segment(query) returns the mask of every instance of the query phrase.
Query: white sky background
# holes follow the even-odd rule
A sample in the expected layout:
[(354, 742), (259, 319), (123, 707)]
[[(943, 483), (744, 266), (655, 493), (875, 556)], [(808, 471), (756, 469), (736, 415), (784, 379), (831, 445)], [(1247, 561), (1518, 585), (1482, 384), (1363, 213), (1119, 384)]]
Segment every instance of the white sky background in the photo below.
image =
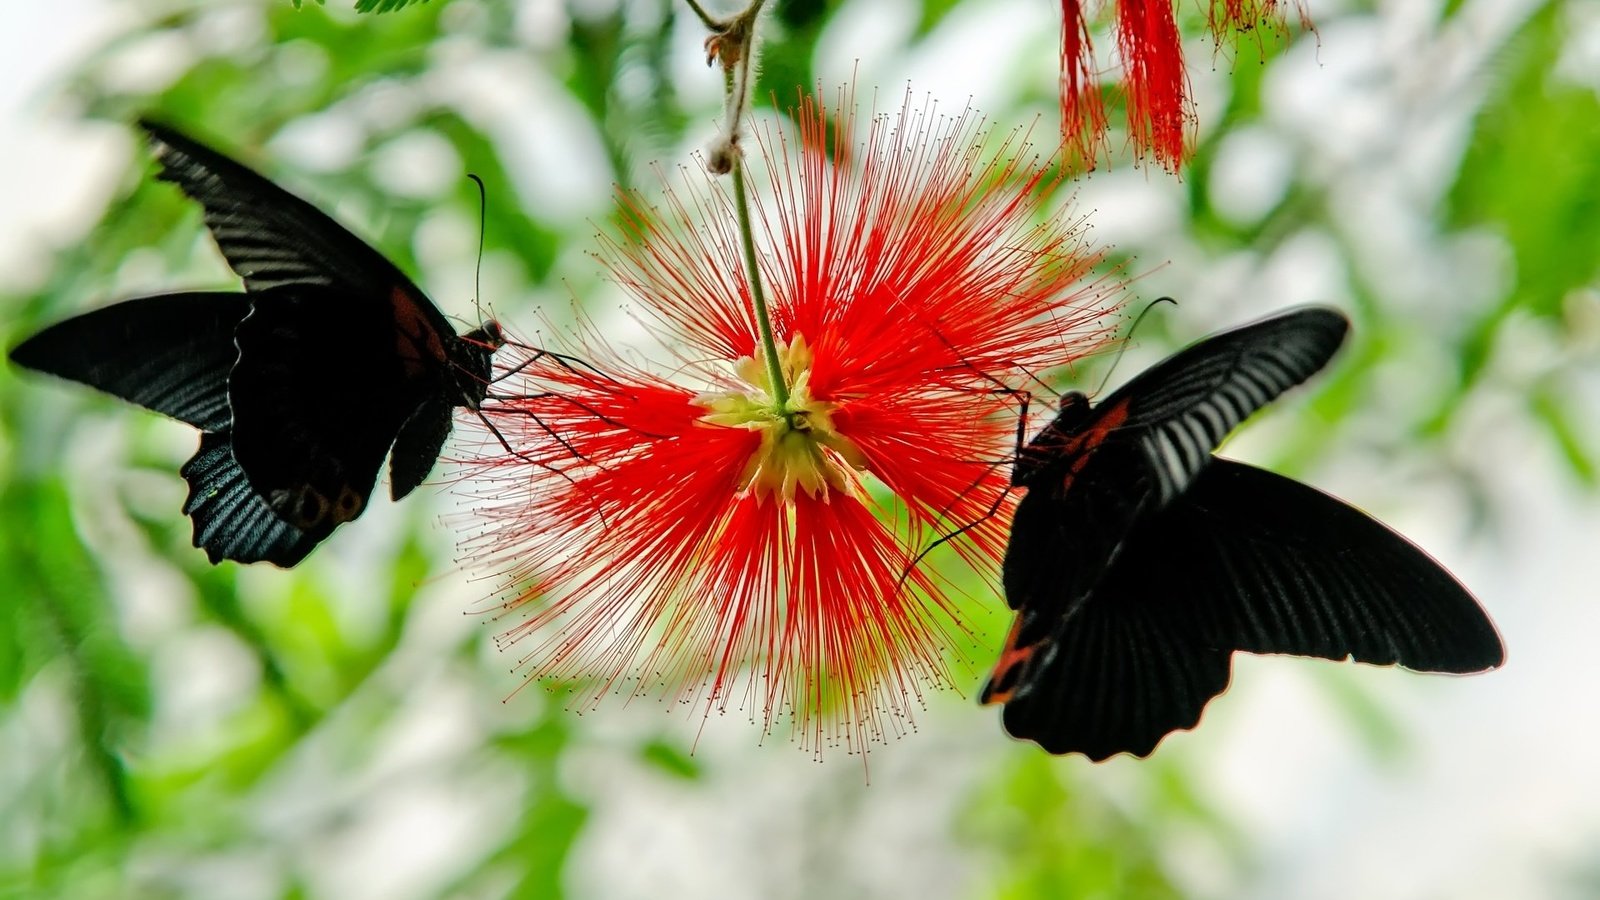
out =
[[(1172, 739), (1207, 766), (1203, 790), (1249, 832), (1265, 863), (1246, 896), (1263, 898), (1523, 898), (1561, 895), (1567, 873), (1600, 867), (1600, 688), (1594, 647), (1600, 638), (1600, 513), (1560, 470), (1549, 445), (1506, 412), (1519, 399), (1490, 396), (1471, 412), (1461, 451), (1493, 469), (1505, 522), (1496, 535), (1467, 535), (1459, 498), (1406, 472), (1354, 457), (1319, 474), (1318, 484), (1385, 516), (1472, 585), (1501, 628), (1511, 657), (1504, 671), (1472, 679), (1426, 678), (1395, 671), (1278, 659), (1238, 658), (1233, 689), (1209, 708), (1204, 729)], [(842, 758), (821, 767), (779, 742), (753, 752), (754, 733), (739, 722), (713, 723), (701, 745), (711, 780), (682, 791), (608, 768), (604, 756), (578, 761), (569, 777), (598, 803), (575, 865), (574, 888), (602, 897), (741, 897), (769, 863), (803, 880), (804, 856), (772, 848), (785, 829), (806, 829), (811, 798), (865, 791), (835, 837), (791, 836), (859, 850), (867, 859), (841, 861), (874, 896), (956, 897), (969, 894), (971, 866), (958, 848), (943, 853), (953, 809), (1003, 740), (992, 710), (950, 710), (964, 701), (942, 700), (921, 732), (873, 756), (873, 787), (862, 790), (856, 761)], [(0, 279), (15, 287), (43, 277), (50, 245), (71, 239), (114, 187), (133, 141), (101, 124), (78, 125), (46, 89), (117, 23), (108, 0), (10, 3), (0, 43)], [(1327, 164), (1406, 124), (1371, 113), (1401, 114), (1405, 105), (1369, 106), (1358, 84), (1375, 46), (1392, 53), (1414, 26), (1397, 17), (1422, 4), (1399, 0), (1382, 29), (1326, 29), (1312, 64), (1291, 66), (1269, 97), (1282, 106), (1280, 132), (1242, 136), (1236, 173), (1274, 164), (1285, 133), (1335, 122)], [(996, 0), (1010, 15), (949, 24), (915, 55), (862, 67), (863, 82), (898, 87), (909, 77), (952, 110), (985, 96), (987, 73), (1011, 71), (1017, 43), (1052, 28), (1055, 4), (1046, 0)], [(468, 801), (445, 793), (377, 817), (371, 838), (326, 854), (322, 884), (332, 897), (405, 895), (409, 865), (431, 865), (427, 846), (473, 830)], [(1181, 316), (1200, 334), (1288, 302), (1319, 300), (1315, 247), (1299, 265), (1246, 275), (1179, 249), (1160, 277), (1195, 286)], [(1168, 210), (1177, 190), (1159, 174), (1121, 172), (1094, 180), (1082, 193), (1110, 238)], [(1315, 680), (1349, 678), (1408, 726), (1413, 743), (1397, 761), (1371, 758)], [(859, 58), (886, 59), (864, 40), (890, 41), (902, 2), (857, 0), (848, 15), (877, 24), (825, 37), (825, 71), (844, 77)], [(1196, 890), (1236, 895), (1225, 870), (1179, 843), (1171, 851)], [(1406, 176), (1405, 160), (1370, 182), (1369, 210), (1380, 208)], [(1410, 161), (1438, 159), (1465, 120), (1434, 129)], [(1124, 758), (1090, 770), (1113, 786), (1135, 782), (1141, 763)], [(1399, 81), (1425, 82), (1427, 57), (1417, 57)], [(1600, 422), (1600, 384), (1595, 385), (1592, 420)], [(1249, 438), (1232, 449), (1248, 457)], [(405, 825), (420, 810), (436, 814)], [(1088, 767), (1076, 757), (1058, 765)]]

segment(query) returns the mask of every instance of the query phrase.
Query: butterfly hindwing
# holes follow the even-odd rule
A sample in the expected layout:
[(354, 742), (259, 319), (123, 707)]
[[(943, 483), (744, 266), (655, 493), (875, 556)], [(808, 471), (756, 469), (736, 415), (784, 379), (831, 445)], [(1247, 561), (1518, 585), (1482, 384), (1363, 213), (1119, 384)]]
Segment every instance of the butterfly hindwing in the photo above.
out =
[(465, 335), (451, 338), (446, 352), (449, 364), (442, 389), (431, 394), (411, 415), (401, 427), (391, 451), (390, 466), (391, 496), (397, 502), (422, 483), (437, 460), (452, 429), (454, 407), (461, 405), (476, 411), (486, 396), (490, 384), (493, 353), (505, 342), (499, 324), (491, 321)]
[(504, 342), (498, 324), (492, 322), (463, 336), (451, 337), (447, 355), (450, 361), (440, 389), (430, 394), (402, 425), (391, 450), (390, 463), (391, 496), (398, 502), (423, 482), (437, 460), (453, 427), (453, 410), (457, 405), (476, 410), (486, 396), (491, 375), (493, 353)]
[(10, 353), (15, 363), (62, 378), (73, 380), (205, 430), (220, 430), (228, 425), (227, 376), (237, 357), (232, 332), (250, 309), (245, 295), (195, 292), (146, 297), (119, 302), (54, 324), (27, 339)]
[(180, 471), (189, 485), (189, 493), (183, 511), (193, 519), (193, 544), (206, 551), (212, 564), (228, 559), (244, 563), (266, 561), (285, 568), (295, 566), (314, 548), (321, 538), (294, 527), (274, 513), (252, 487), (234, 458), (230, 434), (225, 431), (203, 433), (199, 449)]
[(1176, 622), (1163, 620), (1154, 608), (1134, 603), (1102, 602), (1098, 596), (1035, 645), (1035, 661), (1022, 672), (1022, 681), (1008, 696), (986, 697), (987, 702), (1004, 702), (1003, 725), (1011, 736), (1034, 741), (1052, 754), (1078, 752), (1098, 761), (1123, 752), (1147, 756), (1168, 732), (1195, 726), (1207, 701), (1225, 690), (1230, 679), (1231, 653), (1195, 642)]
[(1503, 663), (1503, 647), (1493, 624), (1472, 595), (1429, 555), (1375, 519), (1329, 495), (1288, 478), (1234, 461), (1217, 458), (1138, 546), (1106, 588), (1181, 580), (1191, 586), (1191, 597), (1169, 614), (1216, 647), (1268, 654), (1289, 654), (1403, 667), (1426, 672), (1467, 673), (1489, 670)]
[(331, 289), (292, 285), (256, 294), (252, 311), (235, 332), (240, 355), (228, 388), (233, 411), (233, 453), (254, 488), (285, 521), (309, 533), (322, 536), (363, 512), (384, 458), (402, 425), (426, 399), (440, 391), (441, 366), (414, 364), (421, 353), (403, 337), (397, 339), (386, 304), (369, 298), (344, 296)]
[(403, 498), (423, 482), (434, 465), (452, 429), (453, 411), (452, 405), (439, 394), (424, 401), (402, 425), (390, 453), (391, 498), (397, 501)]

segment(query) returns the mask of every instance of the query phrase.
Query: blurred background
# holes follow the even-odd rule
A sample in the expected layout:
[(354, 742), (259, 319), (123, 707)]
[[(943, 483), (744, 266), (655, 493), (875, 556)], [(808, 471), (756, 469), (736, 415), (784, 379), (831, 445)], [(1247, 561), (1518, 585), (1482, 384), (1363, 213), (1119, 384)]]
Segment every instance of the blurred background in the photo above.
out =
[[(1203, 8), (1181, 0), (1200, 121), (1198, 157), (1180, 178), (1133, 168), (1125, 156), (1078, 183), (1076, 202), (1144, 298), (1179, 297), (1145, 323), (1116, 382), (1186, 341), (1296, 302), (1334, 303), (1354, 318), (1355, 340), (1322, 378), (1257, 419), (1225, 451), (1298, 476), (1370, 510), (1419, 542), (1474, 589), (1503, 632), (1510, 660), (1501, 672), (1461, 679), (1285, 658), (1238, 658), (1232, 689), (1147, 761), (1056, 759), (1010, 739), (971, 697), (1005, 632), (992, 572), (974, 576), (976, 639), (967, 695), (931, 695), (915, 732), (860, 757), (813, 757), (731, 715), (708, 722), (645, 700), (578, 716), (545, 690), (523, 690), (477, 609), (492, 588), (454, 560), (449, 467), (405, 505), (381, 502), (295, 570), (207, 565), (180, 510), (193, 431), (74, 386), (0, 368), (0, 896), (85, 898), (1600, 897), (1600, 683), (1593, 644), (1600, 632), (1600, 365), (1600, 3), (1595, 0), (1332, 0), (1307, 3), (1315, 33), (1255, 31), (1220, 50), (1202, 36)], [(711, 137), (722, 88), (685, 6), (666, 0), (437, 0), (378, 15), (279, 0), (40, 0), (8, 4), (0, 47), (0, 336), (7, 348), (44, 323), (140, 292), (235, 285), (188, 201), (155, 180), (129, 122), (143, 112), (181, 125), (254, 164), (353, 227), (414, 276), (446, 312), (473, 324), (478, 173), (490, 189), (481, 296), (497, 315), (528, 332), (581, 299), (594, 310), (621, 302), (590, 255), (617, 183), (649, 189)], [(896, 109), (908, 83), (954, 113), (970, 102), (999, 126), (1055, 133), (1058, 5), (1054, 0), (777, 0), (757, 96), (854, 80), (862, 105)]]

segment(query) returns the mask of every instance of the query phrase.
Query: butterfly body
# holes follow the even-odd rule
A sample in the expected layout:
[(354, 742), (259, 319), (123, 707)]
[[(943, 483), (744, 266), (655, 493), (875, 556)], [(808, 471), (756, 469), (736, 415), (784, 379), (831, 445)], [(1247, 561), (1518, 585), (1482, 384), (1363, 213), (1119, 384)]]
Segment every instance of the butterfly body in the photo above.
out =
[(1498, 666), (1504, 657), (1498, 635), (1477, 602), (1448, 572), (1399, 535), (1345, 503), (1293, 480), (1212, 455), (1224, 436), (1251, 414), (1322, 368), (1341, 344), (1349, 327), (1342, 315), (1313, 307), (1284, 314), (1201, 341), (1142, 374), (1095, 407), (1081, 393), (1065, 395), (1058, 415), (1018, 455), (1012, 483), (1028, 491), (1017, 506), (1003, 568), (1005, 595), (1018, 616), (981, 698), (1003, 706), (1005, 729), (1054, 753), (1079, 752), (1099, 761), (1122, 751), (1144, 757), (1168, 733), (1196, 725), (1207, 702), (1227, 688), (1234, 651), (1344, 659), (1437, 672), (1474, 672)]
[(83, 383), (200, 428), (201, 448), (181, 470), (191, 489), (183, 511), (194, 519), (194, 543), (211, 558), (294, 566), (336, 527), (362, 514), (386, 455), (390, 459), (391, 493), (397, 501), (424, 481), (448, 436), (454, 407), (476, 408), (486, 394), (493, 351), (504, 341), (495, 323), (459, 336), (433, 303), (387, 259), (315, 208), (230, 158), (164, 126), (142, 121), (161, 167), (160, 175), (200, 203), (218, 247), (245, 283), (246, 293), (188, 292), (127, 300), (50, 326), (15, 348), (11, 358), (21, 365)]

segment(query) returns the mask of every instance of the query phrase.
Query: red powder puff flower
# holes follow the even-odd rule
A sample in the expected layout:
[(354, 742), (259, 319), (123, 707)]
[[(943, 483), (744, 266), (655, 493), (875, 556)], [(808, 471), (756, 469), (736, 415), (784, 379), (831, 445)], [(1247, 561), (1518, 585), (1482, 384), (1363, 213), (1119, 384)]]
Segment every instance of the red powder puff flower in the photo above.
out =
[[(1170, 171), (1175, 171), (1187, 154), (1192, 114), (1181, 38), (1174, 13), (1175, 0), (1115, 0), (1115, 32), (1117, 49), (1122, 65), (1129, 137), (1139, 158), (1148, 153)], [(1062, 134), (1069, 148), (1084, 164), (1091, 165), (1104, 149), (1107, 122), (1102, 93), (1095, 74), (1088, 0), (1062, 0), (1061, 81)], [(1210, 0), (1207, 12), (1208, 30), (1220, 41), (1225, 34), (1243, 34), (1263, 26), (1280, 29), (1284, 26), (1284, 0)], [(1310, 26), (1302, 6), (1299, 15), (1304, 26)]]
[(991, 581), (1003, 543), (1016, 402), (996, 387), (1071, 362), (1107, 341), (1113, 284), (1083, 282), (1098, 256), (1084, 248), (1080, 224), (1044, 211), (1051, 186), (1015, 136), (995, 155), (983, 154), (984, 127), (967, 113), (952, 120), (908, 107), (873, 121), (864, 145), (853, 145), (851, 115), (835, 119), (810, 99), (796, 112), (798, 142), (762, 129), (755, 143), (770, 172), (754, 200), (755, 250), (771, 313), (775, 358), (766, 358), (728, 182), (688, 176), (685, 196), (668, 191), (664, 211), (623, 197), (623, 236), (604, 240), (603, 258), (636, 305), (628, 326), (648, 333), (649, 345), (622, 353), (590, 322), (566, 359), (526, 353), (482, 410), (515, 453), (487, 433), (467, 472), (480, 528), (463, 547), (467, 555), (504, 578), (503, 607), (526, 617), (502, 635), (528, 676), (578, 683), (580, 706), (608, 692), (661, 695), (712, 713), (734, 704), (771, 730), (786, 715), (795, 738), (811, 747), (842, 743), (854, 750), (903, 730), (924, 684), (948, 685), (947, 652), (965, 632), (948, 582), (913, 561), (939, 536), (971, 524), (953, 546)]

